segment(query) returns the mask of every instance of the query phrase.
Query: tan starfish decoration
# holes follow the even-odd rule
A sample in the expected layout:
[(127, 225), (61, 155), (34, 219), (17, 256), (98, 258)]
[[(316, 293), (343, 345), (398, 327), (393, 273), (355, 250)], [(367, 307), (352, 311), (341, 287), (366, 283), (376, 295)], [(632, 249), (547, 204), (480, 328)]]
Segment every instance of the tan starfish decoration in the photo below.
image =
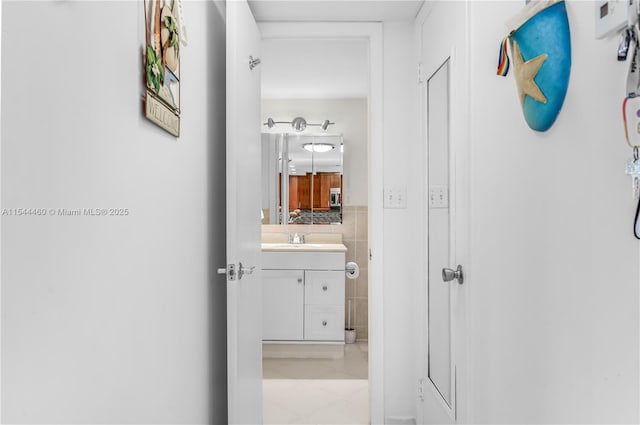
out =
[(545, 103), (548, 101), (534, 80), (534, 78), (549, 55), (543, 54), (525, 62), (523, 58), (517, 42), (514, 39), (513, 46), (514, 74), (520, 98), (521, 104), (524, 105), (525, 95), (528, 95), (538, 102)]

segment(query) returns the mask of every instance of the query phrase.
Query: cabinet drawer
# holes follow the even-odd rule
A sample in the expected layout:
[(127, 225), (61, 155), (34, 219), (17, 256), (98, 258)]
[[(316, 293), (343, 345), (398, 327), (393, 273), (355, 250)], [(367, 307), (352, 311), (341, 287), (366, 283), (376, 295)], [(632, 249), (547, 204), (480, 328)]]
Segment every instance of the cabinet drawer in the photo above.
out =
[(307, 305), (305, 308), (305, 329), (304, 336), (305, 340), (344, 341), (344, 305), (325, 306)]
[(343, 271), (305, 271), (305, 303), (316, 305), (337, 305), (344, 304), (345, 294), (345, 276)]

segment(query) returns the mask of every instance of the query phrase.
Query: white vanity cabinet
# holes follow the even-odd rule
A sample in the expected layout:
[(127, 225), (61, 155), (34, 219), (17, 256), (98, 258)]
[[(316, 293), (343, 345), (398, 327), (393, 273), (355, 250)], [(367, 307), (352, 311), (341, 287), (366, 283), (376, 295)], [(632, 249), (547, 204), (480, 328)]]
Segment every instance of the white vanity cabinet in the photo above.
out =
[(263, 340), (298, 340), (303, 339), (304, 301), (304, 270), (263, 270)]
[(263, 341), (321, 341), (344, 342), (345, 288), (345, 252), (309, 251), (302, 252), (298, 251), (263, 251)]

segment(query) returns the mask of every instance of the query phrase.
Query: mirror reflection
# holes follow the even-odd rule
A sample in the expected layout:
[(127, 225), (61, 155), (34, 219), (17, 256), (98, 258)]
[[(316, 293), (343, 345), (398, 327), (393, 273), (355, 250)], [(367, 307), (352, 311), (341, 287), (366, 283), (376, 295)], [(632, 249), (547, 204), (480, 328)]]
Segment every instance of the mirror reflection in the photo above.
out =
[(310, 134), (262, 133), (262, 206), (263, 224), (342, 224), (343, 172), (343, 139), (341, 134)]

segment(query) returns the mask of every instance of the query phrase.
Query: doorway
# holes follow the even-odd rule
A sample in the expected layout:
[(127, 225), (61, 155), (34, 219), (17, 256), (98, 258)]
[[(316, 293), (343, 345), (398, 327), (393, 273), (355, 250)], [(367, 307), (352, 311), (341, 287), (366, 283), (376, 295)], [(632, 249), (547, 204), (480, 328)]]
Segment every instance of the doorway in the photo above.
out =
[[(382, 416), (382, 403), (370, 403), (370, 400), (381, 400), (382, 386), (382, 372), (378, 356), (372, 352), (373, 343), (380, 347), (383, 341), (375, 339), (381, 329), (381, 318), (371, 314), (373, 302), (381, 303), (381, 298), (376, 298), (376, 280), (373, 272), (382, 262), (369, 261), (369, 248), (374, 246), (376, 235), (369, 232), (374, 221), (381, 219), (373, 212), (374, 206), (369, 195), (375, 182), (370, 179), (369, 164), (378, 158), (371, 147), (379, 140), (381, 124), (373, 119), (380, 106), (376, 101), (378, 93), (375, 84), (368, 84), (369, 80), (380, 76), (371, 72), (382, 52), (371, 52), (381, 46), (380, 27), (374, 24), (353, 25), (327, 24), (259, 24), (263, 39), (263, 73), (268, 72), (269, 50), (278, 48), (284, 51), (307, 51), (304, 42), (311, 42), (316, 48), (311, 50), (322, 53), (322, 43), (346, 45), (344, 37), (348, 37), (352, 48), (362, 48), (364, 96), (334, 93), (330, 98), (292, 93), (291, 78), (287, 78), (288, 86), (274, 96), (265, 95), (270, 90), (267, 84), (263, 85), (263, 122), (267, 123), (270, 117), (275, 121), (290, 121), (299, 116), (311, 123), (321, 122), (326, 119), (336, 123), (329, 131), (344, 136), (344, 187), (340, 189), (343, 222), (335, 227), (315, 223), (303, 228), (285, 223), (285, 233), (339, 233), (347, 249), (347, 261), (357, 262), (362, 271), (358, 279), (345, 281), (345, 327), (352, 326), (358, 338), (354, 344), (267, 344), (263, 345), (264, 397), (264, 423), (301, 422), (301, 408), (319, 416), (309, 417), (305, 420), (317, 423), (334, 423), (338, 422), (367, 423), (378, 415)], [(263, 224), (263, 234), (283, 231), (281, 224)], [(334, 400), (318, 399), (319, 394), (339, 395)], [(287, 400), (295, 404), (294, 409), (285, 414)], [(287, 59), (281, 57), (278, 63), (286, 66)], [(296, 44), (297, 48), (286, 48), (287, 44)], [(320, 84), (312, 84), (311, 89), (318, 89)], [(378, 413), (372, 407), (380, 408)]]
[[(422, 153), (421, 160), (424, 165), (423, 183), (424, 213), (422, 239), (424, 268), (421, 301), (423, 307), (420, 330), (421, 339), (418, 417), (419, 423), (438, 423), (443, 424), (468, 422), (468, 412), (467, 305), (467, 293), (473, 286), (473, 280), (468, 271), (469, 182), (468, 91), (468, 74), (465, 38), (453, 29), (449, 29), (455, 36), (444, 38), (434, 28), (434, 23), (444, 19), (433, 11), (439, 4), (430, 4), (417, 19), (422, 31), (420, 35), (420, 58)], [(460, 3), (446, 9), (453, 19), (464, 14), (465, 4)]]

